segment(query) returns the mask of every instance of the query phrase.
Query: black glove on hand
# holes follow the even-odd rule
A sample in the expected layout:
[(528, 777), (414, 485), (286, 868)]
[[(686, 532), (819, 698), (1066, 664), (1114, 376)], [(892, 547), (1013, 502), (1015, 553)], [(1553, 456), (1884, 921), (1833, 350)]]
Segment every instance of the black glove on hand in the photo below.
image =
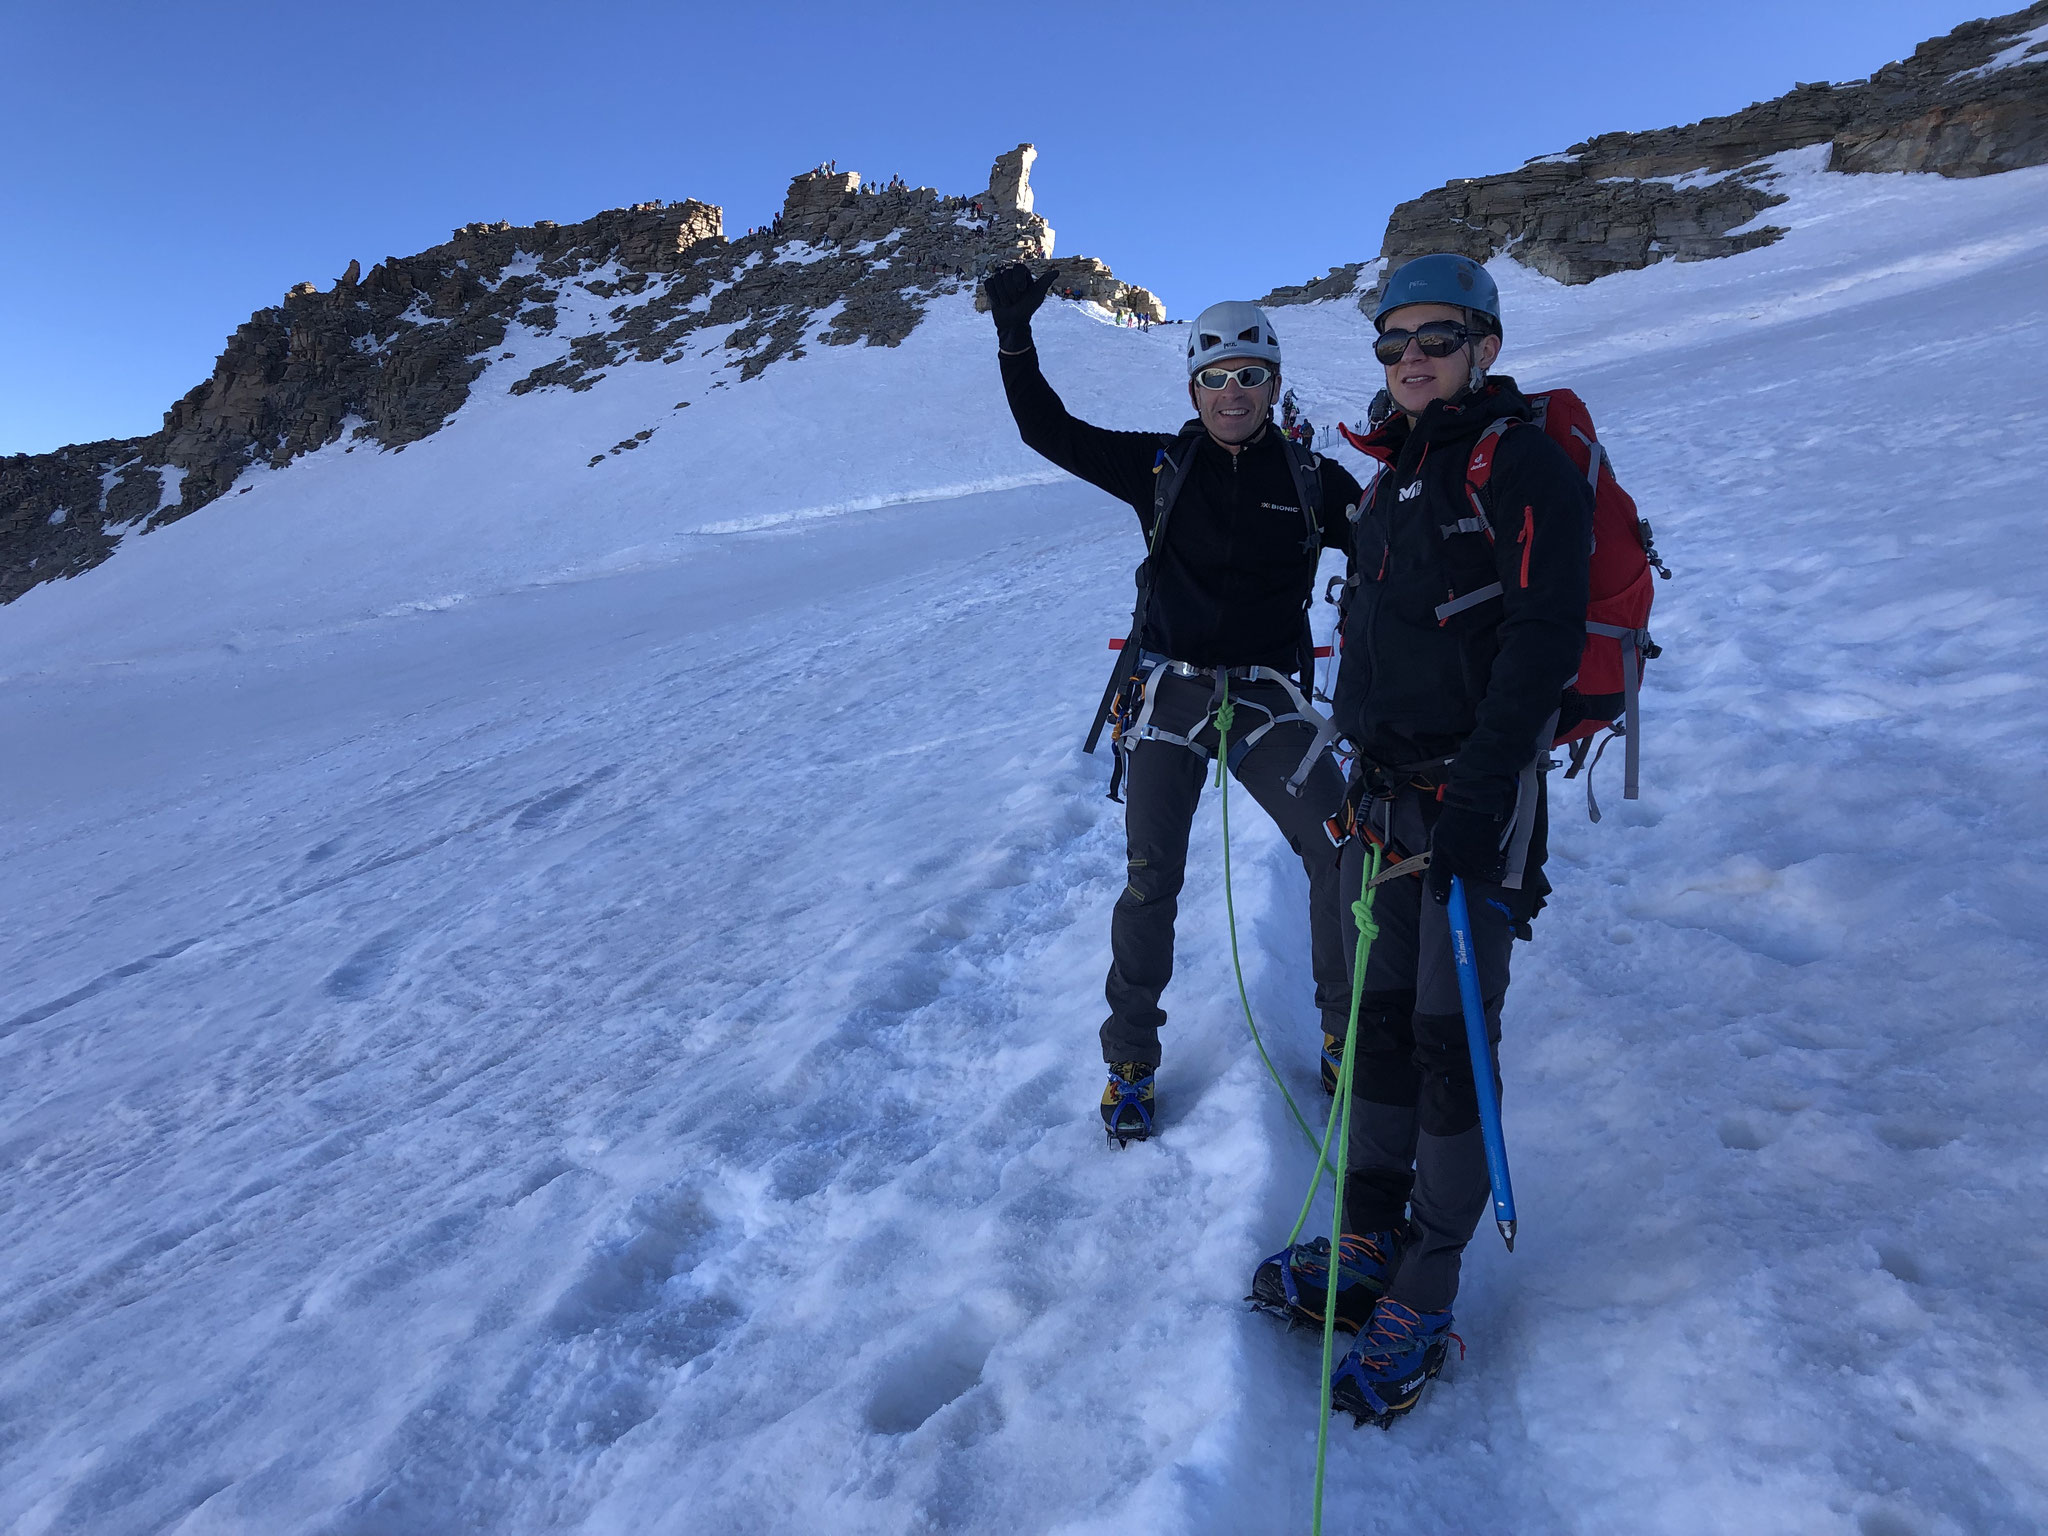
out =
[(1469, 881), (1498, 882), (1505, 873), (1506, 853), (1503, 845), (1508, 833), (1516, 786), (1511, 779), (1504, 784), (1493, 781), (1448, 786), (1431, 841), (1432, 860), (1428, 873), (1430, 894), (1438, 904), (1447, 904), (1454, 875)]
[(1020, 263), (1003, 268), (988, 275), (983, 284), (997, 331), (999, 346), (1004, 352), (1019, 353), (1032, 348), (1031, 320), (1059, 273), (1054, 267), (1035, 279), (1027, 266)]

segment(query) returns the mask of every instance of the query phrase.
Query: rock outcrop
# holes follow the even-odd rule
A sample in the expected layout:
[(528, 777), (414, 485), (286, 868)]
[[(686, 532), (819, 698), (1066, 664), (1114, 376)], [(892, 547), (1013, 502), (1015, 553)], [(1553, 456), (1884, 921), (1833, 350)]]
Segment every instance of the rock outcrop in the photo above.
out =
[[(1094, 302), (1112, 310), (1121, 310), (1157, 321), (1166, 320), (1166, 306), (1149, 290), (1120, 281), (1106, 264), (1092, 257), (1069, 255), (1053, 261), (1054, 231), (1033, 211), (1035, 198), (1028, 177), (1036, 156), (1035, 147), (1027, 142), (998, 157), (992, 169), (990, 187), (970, 201), (988, 217), (992, 234), (1005, 248), (1008, 259), (1021, 261), (1040, 274), (1050, 265), (1059, 268), (1056, 292), (1073, 300)], [(985, 297), (977, 296), (977, 309), (987, 310)], [(991, 259), (980, 270), (999, 264)]]
[(1026, 263), (1042, 269), (1047, 265), (1057, 267), (1059, 274), (1054, 292), (1073, 301), (1093, 302), (1113, 311), (1122, 310), (1158, 321), (1166, 319), (1164, 304), (1147, 290), (1118, 280), (1107, 265), (1091, 257), (1064, 256), (1053, 262)]
[[(251, 464), (278, 466), (336, 441), (395, 451), (440, 430), (517, 327), (558, 336), (566, 290), (611, 304), (602, 324), (566, 339), (563, 354), (509, 384), (512, 392), (589, 389), (613, 366), (673, 359), (704, 330), (721, 330), (736, 382), (817, 345), (897, 345), (916, 328), (933, 296), (964, 290), (995, 264), (1049, 259), (1053, 230), (1034, 212), (1028, 172), (1036, 151), (1025, 144), (997, 159), (988, 191), (965, 198), (892, 182), (878, 189), (830, 165), (794, 178), (776, 223), (729, 241), (718, 208), (697, 201), (640, 203), (572, 224), (469, 223), (443, 245), (363, 270), (355, 260), (328, 291), (301, 282), (234, 332), (209, 378), (172, 406), (159, 433), (0, 459), (0, 603), (44, 581), (77, 574), (104, 560), (124, 533), (183, 518), (221, 496)], [(1165, 317), (1153, 295), (1118, 282), (1102, 263), (1075, 259), (1076, 281), (1093, 296)]]
[[(1574, 284), (1660, 261), (1708, 259), (1768, 245), (1784, 232), (1769, 224), (1743, 229), (1782, 199), (1757, 177), (1758, 162), (1788, 150), (1828, 143), (1829, 169), (1844, 172), (1923, 171), (1950, 176), (1980, 176), (2048, 160), (2048, 2), (2043, 0), (2022, 12), (1963, 25), (1857, 83), (1798, 85), (1791, 93), (1729, 115), (1651, 132), (1606, 134), (1503, 174), (1455, 181), (1395, 209), (1380, 251), (1388, 271), (1416, 254), (1449, 249), (1483, 260), (1503, 251), (1557, 281)], [(1268, 302), (1288, 302), (1299, 290), (1281, 289)], [(1376, 296), (1376, 284), (1360, 298), (1366, 308)]]
[(1300, 285), (1283, 286), (1276, 288), (1256, 301), (1265, 306), (1312, 303), (1347, 296), (1355, 290), (1359, 276), (1367, 264), (1362, 261), (1331, 267), (1325, 276)]
[(1028, 214), (1034, 212), (1034, 195), (1029, 183), (1029, 172), (1036, 159), (1035, 146), (1025, 143), (998, 157), (992, 170), (990, 185), (986, 197), (997, 211)]

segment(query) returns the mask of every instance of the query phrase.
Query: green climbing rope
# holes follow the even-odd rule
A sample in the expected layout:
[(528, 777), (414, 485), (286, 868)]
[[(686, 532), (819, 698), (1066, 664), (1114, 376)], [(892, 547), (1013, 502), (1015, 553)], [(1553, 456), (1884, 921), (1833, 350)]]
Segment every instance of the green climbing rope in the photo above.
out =
[(1222, 821), (1226, 906), (1231, 953), (1237, 988), (1249, 1032), (1260, 1057), (1304, 1137), (1312, 1147), (1317, 1146), (1317, 1139), (1277, 1071), (1264, 1045), (1251, 1010), (1242, 970), (1234, 910), (1229, 826), (1228, 759), (1229, 733), (1234, 721), (1234, 707), (1229, 697), (1228, 672), (1221, 674), (1220, 699), (1213, 717), (1219, 738), (1216, 760), (1216, 784), (1222, 792)]
[[(1328, 1125), (1318, 1141), (1271, 1061), (1255, 1023), (1243, 977), (1234, 911), (1228, 810), (1228, 740), (1235, 717), (1225, 673), (1214, 720), (1219, 734), (1215, 785), (1221, 790), (1226, 908), (1234, 973), (1247, 1027), (1260, 1057), (1303, 1134), (1318, 1153), (1305, 1198), (1283, 1251), (1291, 1251), (1311, 1211), (1325, 1168), (1331, 1172), (1333, 1187), (1332, 1237), (1323, 1327), (1317, 1447), (1312, 1526), (1313, 1536), (1321, 1536), (1330, 1406), (1329, 1381), (1332, 1374), (1337, 1295), (1340, 1275), (1343, 1202), (1358, 1015), (1369, 956), (1380, 930), (1372, 917), (1382, 853), (1378, 844), (1371, 845), (1361, 897), (1350, 907), (1357, 933), (1350, 1007), (1342, 1057)], [(1328, 1159), (1332, 1134), (1338, 1142), (1335, 1164)]]
[[(1380, 930), (1372, 916), (1381, 857), (1377, 843), (1371, 849), (1362, 895), (1350, 908), (1357, 932), (1351, 1004), (1331, 1119), (1339, 1125), (1337, 1163), (1332, 1167), (1333, 1193), (1332, 1236), (1322, 1343), (1316, 1466), (1313, 1501), (1312, 1536), (1321, 1536), (1330, 1405), (1329, 1385), (1333, 1367), (1334, 1334), (1343, 1227), (1343, 1211), (1357, 1023), (1369, 955)], [(1320, 1159), (1295, 1230), (1297, 1234), (1320, 1181), (1323, 1163)], [(1290, 1235), (1289, 1249), (1296, 1239)]]

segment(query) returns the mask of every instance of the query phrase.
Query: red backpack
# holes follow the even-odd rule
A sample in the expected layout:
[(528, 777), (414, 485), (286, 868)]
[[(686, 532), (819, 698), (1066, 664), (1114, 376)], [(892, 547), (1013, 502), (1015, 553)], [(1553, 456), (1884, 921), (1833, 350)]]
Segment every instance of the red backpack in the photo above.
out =
[[(1553, 745), (1569, 747), (1567, 779), (1588, 770), (1587, 800), (1591, 819), (1600, 820), (1589, 771), (1614, 737), (1625, 742), (1624, 799), (1639, 798), (1639, 691), (1643, 664), (1662, 653), (1646, 629), (1654, 597), (1654, 573), (1668, 579), (1671, 573), (1656, 552), (1649, 523), (1641, 518), (1633, 498), (1619, 484), (1584, 403), (1573, 391), (1561, 388), (1527, 396), (1535, 424), (1563, 449), (1595, 489), (1595, 500), (1585, 646), (1578, 675), (1570, 686), (1580, 697), (1584, 716), (1558, 736)], [(1475, 442), (1466, 470), (1467, 494), (1490, 535), (1491, 525), (1480, 495), (1490, 480), (1497, 440), (1520, 421), (1504, 417), (1491, 424)], [(1352, 445), (1372, 454), (1361, 437), (1340, 426)], [(1594, 751), (1594, 738), (1608, 733)]]

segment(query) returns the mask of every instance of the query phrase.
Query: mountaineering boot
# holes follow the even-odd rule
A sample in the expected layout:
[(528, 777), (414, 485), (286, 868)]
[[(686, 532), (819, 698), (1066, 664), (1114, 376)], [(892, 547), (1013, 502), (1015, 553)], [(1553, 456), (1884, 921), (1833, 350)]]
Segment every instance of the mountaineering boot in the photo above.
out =
[[(1328, 1293), (1330, 1242), (1320, 1236), (1307, 1243), (1299, 1243), (1264, 1260), (1256, 1271), (1250, 1300), (1256, 1308), (1285, 1318), (1293, 1325), (1321, 1327)], [(1335, 1328), (1354, 1334), (1365, 1323), (1384, 1290), (1399, 1238), (1393, 1230), (1360, 1234), (1343, 1234), (1338, 1243), (1338, 1287), (1335, 1309)]]
[(1323, 1036), (1323, 1047), (1320, 1066), (1320, 1077), (1322, 1089), (1326, 1095), (1334, 1098), (1342, 1065), (1344, 1037), (1325, 1032)]
[(1147, 1140), (1153, 1132), (1154, 1069), (1141, 1062), (1111, 1063), (1109, 1077), (1101, 1102), (1101, 1112), (1108, 1137), (1121, 1147), (1133, 1140)]
[(1415, 1406), (1428, 1382), (1441, 1371), (1451, 1342), (1457, 1340), (1462, 1356), (1463, 1344), (1451, 1330), (1452, 1312), (1421, 1313), (1394, 1298), (1382, 1297), (1352, 1348), (1331, 1377), (1331, 1408), (1351, 1413), (1359, 1426), (1371, 1421), (1384, 1429)]

